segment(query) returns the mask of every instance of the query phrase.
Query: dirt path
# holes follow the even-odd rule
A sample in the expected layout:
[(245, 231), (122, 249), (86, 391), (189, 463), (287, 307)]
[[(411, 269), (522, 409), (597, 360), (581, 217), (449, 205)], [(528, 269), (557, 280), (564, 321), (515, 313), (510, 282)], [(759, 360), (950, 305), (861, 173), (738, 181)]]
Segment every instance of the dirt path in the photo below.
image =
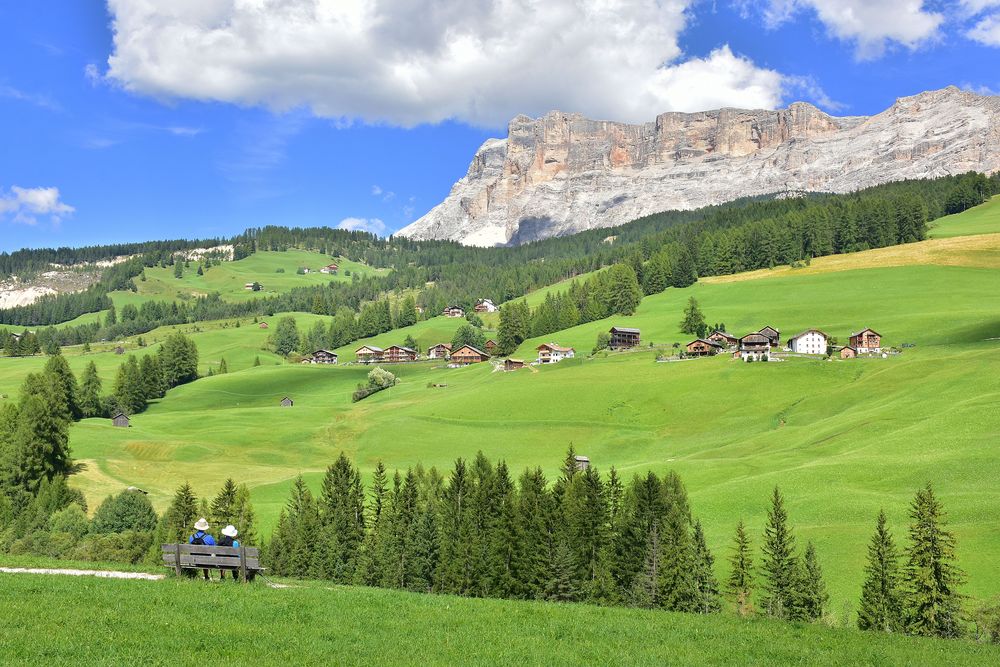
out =
[(119, 579), (146, 580), (163, 580), (166, 575), (136, 572), (91, 570), (44, 568), (22, 568), (0, 567), (0, 573), (17, 574), (45, 574), (79, 576), (89, 576)]

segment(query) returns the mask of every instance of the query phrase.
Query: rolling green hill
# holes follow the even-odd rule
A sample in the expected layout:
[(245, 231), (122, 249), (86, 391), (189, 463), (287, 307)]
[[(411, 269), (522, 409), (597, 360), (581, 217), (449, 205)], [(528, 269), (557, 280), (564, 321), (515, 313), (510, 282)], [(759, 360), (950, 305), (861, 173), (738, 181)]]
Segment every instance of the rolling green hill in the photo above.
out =
[(582, 605), (471, 599), (296, 581), (290, 588), (274, 589), (265, 586), (207, 585), (191, 580), (133, 581), (52, 576), (0, 574), (6, 594), (0, 598), (0, 650), (8, 662), (28, 664), (88, 664), (92, 663), (195, 664), (213, 661), (302, 664), (516, 664), (520, 665), (641, 664), (808, 664), (839, 665), (996, 664), (1000, 657), (998, 647), (963, 641), (931, 640), (758, 619), (744, 620), (728, 615), (708, 616)]
[[(187, 325), (201, 350), (202, 372), (224, 355), (232, 372), (180, 387), (134, 419), (132, 429), (116, 429), (104, 420), (86, 420), (71, 429), (72, 454), (86, 466), (73, 480), (93, 503), (128, 484), (143, 487), (161, 509), (178, 484), (189, 480), (199, 494), (214, 493), (226, 476), (249, 483), (266, 533), (287, 498), (290, 480), (301, 472), (312, 484), (342, 450), (368, 474), (380, 458), (392, 469), (420, 463), (447, 471), (456, 457), (471, 457), (480, 449), (515, 469), (541, 464), (552, 477), (570, 442), (603, 472), (614, 465), (627, 476), (650, 469), (678, 471), (688, 486), (695, 515), (701, 518), (720, 567), (737, 519), (746, 519), (758, 545), (769, 492), (776, 483), (785, 492), (800, 541), (815, 541), (831, 590), (834, 614), (856, 602), (867, 541), (876, 512), (884, 506), (896, 535), (905, 533), (907, 505), (917, 487), (933, 481), (957, 531), (959, 560), (971, 575), (967, 591), (978, 598), (1000, 593), (1000, 580), (993, 563), (1000, 539), (991, 510), (1000, 499), (997, 447), (1000, 348), (1000, 234), (944, 237), (997, 206), (995, 201), (938, 225), (943, 237), (915, 244), (814, 260), (809, 266), (719, 277), (645, 298), (636, 315), (589, 323), (545, 337), (588, 354), (598, 333), (616, 324), (642, 328), (644, 348), (507, 374), (495, 372), (490, 364), (454, 370), (432, 362), (393, 367), (402, 384), (353, 405), (349, 395), (367, 368), (292, 366), (261, 350), (268, 334), (246, 322)], [(688, 296), (697, 297), (709, 322), (720, 321), (737, 334), (772, 324), (787, 336), (814, 326), (845, 342), (849, 333), (869, 325), (882, 333), (888, 346), (914, 345), (889, 358), (842, 361), (791, 359), (780, 363), (745, 364), (726, 357), (656, 364), (656, 357), (691, 339), (677, 330)], [(449, 337), (463, 321), (436, 318), (371, 339), (384, 348), (412, 333), (422, 348)], [(24, 374), (45, 363), (38, 359), (0, 359), (0, 391), (14, 392)], [(122, 357), (94, 351), (107, 382)], [(529, 340), (515, 354), (530, 359), (539, 340)], [(77, 350), (66, 350), (75, 371), (86, 362)], [(298, 314), (300, 330), (320, 316)], [(339, 351), (348, 362), (361, 341)], [(167, 334), (159, 329), (144, 336), (151, 344)], [(285, 394), (296, 400), (293, 408), (277, 407)], [(256, 355), (265, 365), (251, 368)]]

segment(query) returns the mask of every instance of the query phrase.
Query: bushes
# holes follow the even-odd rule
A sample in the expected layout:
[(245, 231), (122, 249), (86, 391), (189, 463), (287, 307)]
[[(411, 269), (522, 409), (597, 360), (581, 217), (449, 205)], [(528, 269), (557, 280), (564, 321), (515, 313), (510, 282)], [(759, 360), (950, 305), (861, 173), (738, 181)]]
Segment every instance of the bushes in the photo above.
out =
[(150, 532), (156, 529), (158, 519), (153, 507), (144, 493), (133, 490), (127, 490), (116, 496), (110, 496), (97, 508), (91, 527), (91, 532), (96, 534), (119, 533), (127, 531)]
[(369, 372), (367, 385), (359, 384), (356, 390), (352, 395), (352, 401), (357, 402), (373, 394), (393, 386), (399, 381), (394, 374), (379, 367), (375, 367)]

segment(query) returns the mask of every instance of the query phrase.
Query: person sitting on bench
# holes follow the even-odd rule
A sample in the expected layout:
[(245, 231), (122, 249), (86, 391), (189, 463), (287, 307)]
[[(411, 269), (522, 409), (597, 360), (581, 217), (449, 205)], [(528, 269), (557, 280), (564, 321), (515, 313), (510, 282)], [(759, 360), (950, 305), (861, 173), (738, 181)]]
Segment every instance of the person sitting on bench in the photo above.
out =
[[(221, 530), (222, 535), (217, 546), (238, 548), (240, 544), (236, 538), (238, 534), (238, 530), (231, 524)], [(234, 581), (239, 581), (239, 574), (237, 570), (231, 570), (232, 576)], [(221, 581), (225, 579), (225, 570), (220, 570)]]
[[(196, 532), (189, 537), (189, 544), (196, 545), (215, 546), (216, 542), (212, 535), (207, 533), (210, 526), (206, 519), (202, 517), (193, 525)], [(210, 580), (209, 569), (204, 569), (204, 576), (205, 580)]]

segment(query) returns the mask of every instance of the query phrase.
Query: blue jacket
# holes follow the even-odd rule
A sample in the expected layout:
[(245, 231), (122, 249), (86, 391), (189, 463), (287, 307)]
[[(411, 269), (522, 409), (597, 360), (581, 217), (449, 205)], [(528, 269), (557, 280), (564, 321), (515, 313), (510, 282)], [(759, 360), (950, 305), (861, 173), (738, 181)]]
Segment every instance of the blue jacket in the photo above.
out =
[(200, 538), (202, 539), (204, 545), (214, 546), (216, 543), (213, 537), (209, 534), (199, 530), (195, 533), (189, 537), (189, 544), (194, 543), (195, 539)]

